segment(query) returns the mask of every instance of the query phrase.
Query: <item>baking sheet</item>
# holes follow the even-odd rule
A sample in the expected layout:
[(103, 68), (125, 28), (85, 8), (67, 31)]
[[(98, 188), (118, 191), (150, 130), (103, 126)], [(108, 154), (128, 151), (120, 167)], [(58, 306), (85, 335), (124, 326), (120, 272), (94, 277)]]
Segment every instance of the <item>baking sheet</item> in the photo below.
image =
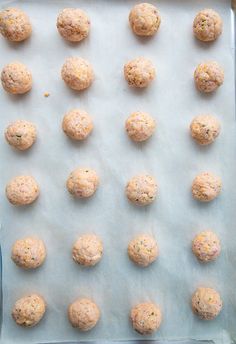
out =
[[(130, 9), (137, 1), (128, 0), (32, 1), (11, 1), (1, 1), (1, 7), (18, 6), (27, 11), (33, 23), (33, 34), (30, 40), (21, 44), (10, 44), (1, 37), (1, 52), (0, 69), (8, 62), (18, 60), (28, 65), (33, 74), (34, 86), (31, 92), (24, 96), (10, 96), (0, 89), (1, 116), (0, 125), (2, 134), (8, 123), (18, 119), (32, 120), (38, 127), (38, 141), (30, 151), (23, 153), (15, 152), (5, 142), (3, 134), (0, 138), (1, 154), (1, 215), (2, 219), (1, 238), (3, 261), (3, 318), (1, 334), (2, 343), (33, 343), (98, 340), (136, 340), (145, 339), (133, 331), (128, 320), (129, 309), (137, 303), (150, 300), (158, 303), (163, 311), (163, 323), (159, 332), (147, 338), (163, 340), (199, 339), (227, 343), (236, 338), (236, 272), (235, 212), (236, 206), (234, 61), (234, 46), (230, 0), (168, 0), (150, 1), (159, 7), (162, 17), (160, 32), (153, 39), (141, 39), (134, 36), (129, 28), (127, 19)], [(78, 6), (89, 13), (92, 25), (90, 37), (79, 44), (66, 43), (58, 34), (55, 25), (57, 14), (63, 7)], [(22, 271), (11, 262), (10, 249), (15, 240), (28, 235), (37, 235), (45, 241), (48, 253), (46, 263), (36, 271)], [(48, 305), (47, 313), (39, 326), (25, 330), (15, 325), (10, 316), (11, 309), (16, 299), (29, 292), (38, 292), (44, 296)], [(96, 78), (91, 88), (81, 93), (76, 93), (65, 86), (60, 76), (60, 68), (67, 56), (80, 56), (87, 59), (93, 64)], [(142, 171), (155, 175), (160, 187), (160, 194), (155, 204), (145, 208), (138, 208), (128, 203), (123, 192), (128, 179)], [(67, 320), (66, 310), (69, 303), (79, 296), (93, 297), (101, 309), (102, 315), (99, 325), (89, 333), (81, 333), (71, 327)], [(200, 285), (214, 287), (220, 291), (224, 302), (224, 309), (218, 318), (211, 322), (200, 321), (192, 314), (189, 303), (192, 292)], [(77, 237), (85, 232), (93, 232), (101, 236), (104, 243), (104, 258), (95, 268), (87, 269), (77, 266), (70, 257), (71, 246)], [(224, 21), (224, 33), (218, 41), (210, 45), (197, 42), (192, 36), (191, 27), (195, 12), (205, 7), (211, 7), (219, 11)], [(22, 174), (32, 174), (40, 184), (41, 194), (37, 202), (29, 207), (17, 208), (10, 205), (4, 195), (5, 184), (13, 177)], [(143, 269), (134, 266), (127, 258), (126, 250), (129, 240), (142, 231), (154, 234), (160, 245), (160, 259), (149, 268)], [(70, 172), (78, 166), (87, 166), (96, 169), (101, 179), (101, 185), (95, 196), (88, 200), (74, 200), (66, 191), (65, 182)], [(72, 143), (61, 131), (61, 123), (64, 113), (74, 107), (85, 108), (93, 117), (95, 130), (85, 143)], [(192, 76), (197, 63), (214, 58), (225, 68), (225, 83), (214, 95), (201, 95), (195, 89)], [(193, 143), (188, 132), (189, 123), (196, 114), (209, 112), (214, 114), (222, 121), (222, 133), (213, 146), (202, 148)], [(123, 78), (123, 66), (126, 61), (139, 56), (151, 58), (157, 69), (157, 78), (147, 90), (134, 90), (129, 88)], [(222, 240), (223, 253), (215, 263), (202, 266), (193, 257), (190, 248), (191, 241), (196, 232), (212, 227)], [(150, 141), (138, 145), (129, 141), (124, 130), (124, 121), (131, 112), (137, 110), (149, 111), (157, 120), (157, 132)], [(209, 204), (200, 204), (192, 200), (190, 189), (193, 178), (205, 169), (223, 177), (223, 192), (217, 200)], [(43, 96), (45, 92), (51, 93), (47, 99)]]

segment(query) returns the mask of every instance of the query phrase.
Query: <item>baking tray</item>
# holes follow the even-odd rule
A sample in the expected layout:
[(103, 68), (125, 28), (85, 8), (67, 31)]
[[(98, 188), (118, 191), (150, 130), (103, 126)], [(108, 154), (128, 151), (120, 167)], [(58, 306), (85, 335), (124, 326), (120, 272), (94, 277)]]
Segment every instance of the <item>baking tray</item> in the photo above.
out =
[[(21, 97), (8, 96), (1, 88), (0, 99), (2, 114), (0, 124), (2, 132), (9, 122), (19, 118), (31, 120), (38, 127), (38, 141), (30, 151), (22, 154), (14, 151), (6, 144), (2, 135), (0, 139), (2, 164), (1, 173), (1, 215), (2, 219), (1, 238), (3, 265), (1, 343), (43, 343), (101, 341), (135, 341), (144, 340), (172, 341), (209, 340), (220, 343), (231, 343), (236, 337), (235, 253), (236, 245), (234, 240), (236, 196), (235, 174), (235, 54), (234, 13), (229, 0), (168, 0), (150, 1), (160, 9), (162, 20), (160, 32), (152, 39), (139, 39), (130, 32), (127, 19), (130, 8), (139, 1), (127, 0), (86, 0), (76, 1), (57, 0), (39, 1), (1, 1), (1, 7), (18, 6), (26, 10), (32, 20), (34, 32), (30, 40), (22, 44), (10, 44), (1, 38), (1, 68), (10, 61), (19, 60), (27, 64), (33, 73), (34, 87), (30, 93)], [(34, 233), (44, 239), (49, 254), (44, 266), (37, 271), (21, 271), (10, 261), (10, 250), (14, 240)], [(76, 46), (62, 40), (55, 27), (56, 17), (61, 8), (77, 6), (86, 10), (91, 17), (92, 27), (90, 37)], [(40, 325), (31, 329), (23, 329), (16, 326), (10, 316), (12, 306), (17, 298), (31, 291), (42, 293), (48, 304), (48, 310)], [(162, 307), (164, 320), (159, 332), (145, 339), (133, 331), (128, 320), (129, 310), (135, 303), (153, 299)], [(96, 76), (93, 86), (81, 94), (72, 91), (65, 86), (60, 77), (60, 70), (65, 58), (71, 55), (87, 58), (93, 64)], [(124, 195), (124, 188), (128, 179), (139, 172), (147, 172), (155, 175), (160, 186), (160, 196), (152, 206), (140, 209), (129, 204)], [(105, 250), (104, 257), (99, 265), (90, 270), (83, 269), (75, 265), (70, 257), (71, 244), (83, 232), (95, 232), (103, 238)], [(70, 327), (66, 313), (67, 305), (79, 296), (93, 297), (101, 308), (102, 317), (98, 326), (89, 333), (81, 333)], [(39, 183), (41, 190), (40, 198), (33, 206), (18, 209), (8, 204), (4, 194), (5, 185), (12, 176), (31, 173)], [(192, 314), (189, 302), (192, 293), (198, 285), (212, 286), (219, 290), (224, 301), (224, 309), (218, 318), (211, 322), (201, 322)], [(139, 232), (152, 232), (158, 240), (161, 254), (157, 262), (145, 270), (134, 267), (128, 259), (126, 252), (128, 241)], [(74, 201), (66, 191), (65, 182), (69, 173), (78, 166), (88, 166), (96, 169), (101, 179), (101, 185), (95, 196), (87, 201)], [(192, 37), (191, 28), (193, 18), (197, 11), (209, 6), (220, 12), (224, 20), (224, 33), (216, 43), (208, 45), (198, 42)], [(222, 134), (214, 145), (205, 149), (197, 147), (189, 137), (188, 128), (191, 119), (200, 112), (210, 112), (216, 114), (222, 122)], [(61, 122), (64, 113), (75, 106), (86, 109), (93, 117), (95, 129), (88, 141), (80, 144), (71, 143), (62, 133)], [(148, 89), (140, 91), (129, 89), (123, 77), (123, 66), (126, 61), (140, 55), (151, 58), (157, 69), (157, 79)], [(198, 231), (212, 226), (221, 238), (223, 249), (221, 257), (213, 264), (202, 266), (192, 256), (190, 248), (191, 239)], [(214, 95), (202, 96), (194, 89), (193, 72), (197, 64), (207, 59), (216, 59), (225, 69), (225, 83)], [(139, 109), (149, 112), (157, 119), (158, 130), (149, 142), (139, 145), (131, 143), (124, 132), (124, 122), (129, 113)], [(222, 177), (223, 191), (220, 197), (210, 204), (198, 204), (191, 199), (190, 184), (197, 173), (208, 169)], [(50, 92), (50, 97), (44, 98), (44, 92)]]

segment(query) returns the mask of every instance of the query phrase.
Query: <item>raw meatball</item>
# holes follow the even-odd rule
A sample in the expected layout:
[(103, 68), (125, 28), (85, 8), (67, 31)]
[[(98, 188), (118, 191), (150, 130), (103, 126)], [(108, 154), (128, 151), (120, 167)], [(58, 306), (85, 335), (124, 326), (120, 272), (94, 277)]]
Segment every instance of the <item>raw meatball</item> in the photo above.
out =
[(9, 9), (2, 10), (0, 13), (0, 33), (6, 38), (10, 41), (18, 42), (22, 41), (26, 39), (31, 35), (32, 31), (31, 23), (30, 22), (29, 18), (26, 13), (21, 10), (17, 8), (7, 8)]
[(10, 203), (17, 206), (27, 205), (32, 203), (38, 198), (39, 194), (39, 187), (35, 179), (31, 176), (18, 176), (14, 178), (7, 184), (6, 189), (6, 195)]
[(195, 36), (200, 40), (206, 42), (213, 41), (215, 40), (221, 35), (223, 23), (221, 18), (218, 13), (211, 9), (205, 9), (201, 11), (200, 11), (196, 16), (193, 23), (193, 31)]
[(8, 143), (15, 148), (22, 151), (26, 150), (32, 146), (36, 140), (36, 138), (37, 134), (35, 125), (28, 121), (22, 120), (17, 120), (8, 126), (5, 131), (5, 137)]
[(220, 123), (217, 118), (211, 115), (200, 115), (195, 117), (191, 123), (190, 127), (191, 135), (195, 141), (201, 145), (208, 145), (212, 143), (217, 138), (220, 133), (220, 129), (221, 129)]
[(130, 316), (133, 328), (140, 334), (144, 335), (151, 334), (157, 330), (160, 326), (162, 321), (162, 314), (160, 308), (156, 305), (152, 303), (143, 303), (136, 305), (131, 311), (131, 312)]
[(93, 123), (91, 118), (86, 111), (78, 109), (73, 109), (66, 114), (63, 119), (62, 128), (66, 135), (72, 139), (77, 140), (82, 140), (86, 139), (93, 129)]
[(218, 292), (211, 288), (205, 288), (201, 287), (196, 290), (192, 297), (192, 308), (193, 312), (199, 316), (199, 318), (206, 320), (211, 320), (215, 318), (220, 312), (222, 308), (222, 301), (220, 296)]
[(131, 241), (130, 242), (128, 246), (128, 254), (130, 259), (135, 263), (140, 266), (145, 267), (149, 265), (155, 261), (159, 253), (158, 246), (156, 241), (153, 236), (146, 234), (142, 234), (144, 235), (139, 235), (136, 237)]
[(92, 196), (95, 192), (96, 191), (99, 184), (99, 178), (94, 170), (86, 168), (78, 168), (71, 173), (67, 181), (67, 188), (70, 193), (74, 196), (80, 198), (86, 198)]
[(62, 78), (67, 85), (71, 88), (78, 91), (83, 90), (89, 87), (92, 83), (94, 78), (94, 74), (93, 69), (90, 63), (84, 59), (83, 59), (79, 57), (69, 57), (71, 58), (67, 58), (62, 68), (61, 73)]
[(133, 203), (140, 206), (145, 206), (150, 204), (155, 200), (157, 192), (157, 184), (155, 178), (149, 175), (144, 174), (142, 175), (138, 175), (133, 177), (128, 183), (126, 187), (126, 194), (128, 199)]
[(195, 71), (194, 76), (195, 80), (195, 84), (198, 90), (205, 93), (209, 93), (215, 91), (218, 87), (222, 85), (224, 81), (224, 72), (223, 68), (216, 62), (214, 61), (210, 61), (208, 62), (199, 64)]
[(152, 62), (148, 59), (141, 57), (139, 57), (126, 63), (124, 67), (124, 74), (125, 78), (129, 85), (130, 86), (139, 88), (143, 88), (148, 86), (152, 80), (154, 80), (156, 74), (155, 69)]
[(68, 307), (68, 314), (69, 320), (72, 326), (77, 328), (81, 330), (82, 331), (88, 331), (92, 329), (97, 323), (100, 317), (100, 311), (97, 305), (89, 299), (84, 298), (78, 299)]
[(27, 269), (34, 269), (42, 265), (46, 257), (46, 249), (44, 244), (42, 240), (37, 238), (32, 237), (28, 237), (23, 239), (17, 240), (14, 244), (12, 248), (12, 252), (11, 257), (15, 264), (22, 268)]
[(37, 325), (44, 315), (44, 314), (46, 310), (46, 304), (43, 298), (39, 295), (35, 294), (31, 294), (16, 301), (12, 311), (12, 316), (16, 323), (21, 326), (26, 327), (32, 327), (36, 325)]
[(32, 77), (31, 73), (25, 65), (19, 62), (12, 62), (4, 67), (1, 74), (1, 80), (3, 88), (9, 93), (14, 94), (23, 94), (31, 90), (32, 86)]
[(192, 250), (196, 257), (202, 262), (207, 262), (215, 260), (220, 254), (221, 248), (220, 241), (216, 234), (213, 232), (209, 230), (210, 231), (204, 231), (195, 236), (195, 237), (192, 243)]
[(90, 21), (87, 15), (83, 10), (76, 8), (64, 8), (59, 14), (57, 20), (57, 28), (61, 36), (65, 39), (72, 42), (78, 42), (82, 40), (88, 36), (90, 28)]
[(202, 202), (207, 202), (211, 201), (217, 197), (220, 194), (222, 186), (222, 183), (220, 178), (209, 172), (205, 172), (200, 174), (194, 179), (192, 186), (192, 194), (195, 199)]
[(154, 35), (157, 31), (159, 27), (161, 22), (161, 18), (159, 13), (156, 7), (151, 4), (147, 3), (140, 3), (142, 4), (135, 5), (132, 9), (129, 15), (129, 19), (130, 25), (134, 33), (140, 36), (150, 36)]
[(93, 234), (87, 234), (82, 236), (74, 243), (72, 251), (72, 256), (74, 261), (79, 264), (86, 266), (93, 266), (97, 264), (100, 260), (102, 256), (103, 250), (103, 246), (102, 242), (99, 237)]
[(144, 141), (151, 137), (155, 130), (156, 125), (155, 121), (148, 113), (142, 112), (135, 112), (130, 115), (126, 121), (126, 130), (129, 136), (133, 141), (140, 142)]

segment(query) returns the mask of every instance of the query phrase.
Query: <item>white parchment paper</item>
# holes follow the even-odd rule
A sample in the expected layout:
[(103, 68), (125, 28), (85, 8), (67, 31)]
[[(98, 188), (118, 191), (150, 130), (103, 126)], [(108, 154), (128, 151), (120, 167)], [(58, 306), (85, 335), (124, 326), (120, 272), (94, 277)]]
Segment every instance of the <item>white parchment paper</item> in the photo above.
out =
[[(11, 96), (0, 89), (1, 114), (0, 118), (1, 192), (1, 241), (3, 257), (3, 319), (1, 337), (3, 343), (35, 343), (63, 341), (144, 339), (132, 330), (128, 318), (130, 308), (140, 302), (152, 300), (160, 305), (163, 311), (163, 323), (159, 332), (150, 337), (160, 339), (209, 339), (226, 343), (236, 337), (236, 264), (235, 216), (236, 202), (234, 65), (234, 48), (230, 0), (168, 0), (150, 1), (160, 8), (162, 23), (159, 33), (152, 39), (140, 39), (132, 34), (127, 19), (130, 9), (137, 1), (127, 0), (1, 1), (1, 7), (18, 6), (27, 11), (33, 23), (33, 35), (28, 42), (13, 45), (1, 38), (0, 69), (8, 62), (17, 60), (26, 64), (32, 71), (34, 82), (33, 90), (25, 96)], [(48, 256), (44, 266), (36, 271), (23, 271), (15, 266), (10, 258), (11, 247), (15, 240), (28, 235), (39, 235), (46, 243)], [(85, 10), (91, 18), (91, 35), (79, 44), (66, 43), (59, 35), (55, 25), (58, 12), (65, 7), (77, 6)], [(37, 327), (30, 329), (19, 328), (11, 318), (11, 309), (16, 299), (30, 292), (38, 292), (45, 297), (48, 307), (45, 317)], [(60, 76), (60, 68), (67, 56), (80, 56), (89, 60), (94, 66), (96, 80), (89, 90), (77, 94), (65, 86)], [(125, 183), (134, 175), (143, 172), (153, 174), (158, 179), (160, 194), (156, 202), (148, 208), (138, 208), (128, 203), (124, 194)], [(102, 312), (101, 322), (90, 333), (81, 333), (71, 327), (67, 319), (67, 305), (79, 296), (91, 297), (96, 301)], [(77, 236), (87, 232), (97, 233), (104, 241), (104, 256), (100, 264), (91, 269), (82, 269), (71, 260), (71, 247)], [(42, 195), (34, 205), (23, 208), (10, 206), (4, 195), (5, 185), (13, 176), (33, 174), (40, 186)], [(217, 319), (211, 322), (200, 321), (192, 313), (190, 307), (191, 293), (199, 286), (209, 286), (218, 289), (224, 301), (223, 311)], [(153, 233), (159, 242), (161, 256), (156, 263), (145, 269), (136, 268), (129, 260), (126, 253), (128, 242), (135, 235), (144, 232)], [(220, 39), (211, 45), (198, 42), (192, 36), (192, 21), (197, 11), (205, 7), (211, 7), (219, 11), (224, 21), (224, 32)], [(95, 196), (88, 200), (75, 200), (66, 191), (65, 182), (70, 172), (78, 166), (86, 166), (96, 169), (101, 179), (101, 185)], [(93, 118), (95, 127), (93, 134), (84, 143), (73, 143), (62, 133), (61, 124), (64, 113), (75, 106), (87, 110)], [(151, 58), (157, 68), (157, 78), (147, 90), (134, 90), (129, 88), (123, 78), (123, 66), (126, 61), (139, 56)], [(225, 68), (225, 83), (215, 94), (204, 96), (196, 91), (193, 81), (193, 71), (199, 62), (216, 59)], [(199, 113), (213, 113), (222, 121), (222, 133), (213, 146), (202, 148), (197, 146), (189, 136), (189, 125), (192, 118)], [(196, 261), (191, 252), (191, 240), (196, 233), (207, 228), (213, 228), (222, 240), (222, 255), (215, 263), (203, 266)], [(3, 134), (5, 127), (16, 119), (30, 120), (38, 126), (38, 142), (27, 152), (16, 152), (5, 142)], [(124, 121), (131, 112), (138, 110), (150, 112), (158, 122), (157, 131), (151, 140), (143, 144), (134, 144), (128, 139), (124, 130)], [(223, 190), (221, 196), (211, 204), (200, 204), (192, 199), (190, 189), (193, 178), (202, 171), (211, 171), (223, 178)], [(47, 99), (43, 96), (45, 92), (51, 93)]]

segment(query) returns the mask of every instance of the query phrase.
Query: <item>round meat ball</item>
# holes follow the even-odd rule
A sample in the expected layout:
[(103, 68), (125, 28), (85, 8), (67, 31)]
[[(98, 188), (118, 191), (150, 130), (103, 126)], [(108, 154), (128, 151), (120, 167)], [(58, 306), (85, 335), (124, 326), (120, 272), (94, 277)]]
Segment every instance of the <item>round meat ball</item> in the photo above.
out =
[(133, 32), (139, 36), (151, 36), (155, 34), (158, 30), (161, 22), (161, 18), (159, 12), (156, 7), (151, 4), (147, 3), (140, 3), (142, 4), (135, 5), (130, 12), (129, 16), (129, 20), (131, 28), (132, 28)]
[(3, 69), (1, 73), (1, 79), (2, 85), (6, 92), (10, 93), (11, 94), (22, 94), (26, 93), (31, 90), (32, 86), (32, 77), (31, 73), (25, 65), (19, 62), (13, 62), (11, 63), (6, 65)]
[(87, 168), (78, 168), (72, 172), (69, 177), (67, 181), (67, 188), (70, 193), (74, 196), (80, 198), (85, 198), (89, 197), (93, 195), (97, 189), (99, 184), (99, 178), (94, 170)]
[(44, 300), (40, 295), (36, 294), (31, 294), (16, 301), (12, 311), (12, 316), (16, 323), (21, 326), (26, 327), (32, 327), (38, 324), (44, 315), (44, 314), (46, 310), (46, 304)]
[(156, 241), (153, 236), (146, 234), (141, 234), (143, 235), (139, 235), (132, 240), (130, 242), (128, 246), (128, 254), (130, 259), (139, 266), (146, 267), (155, 261), (158, 256), (159, 252), (158, 246)]
[(72, 42), (78, 42), (82, 40), (88, 36), (90, 28), (90, 21), (87, 15), (83, 10), (76, 8), (64, 8), (59, 14), (57, 20), (57, 28), (61, 36), (65, 39)]
[(124, 76), (129, 86), (140, 88), (143, 88), (148, 86), (154, 79), (156, 75), (155, 69), (153, 63), (148, 59), (141, 57), (140, 57), (126, 63), (124, 67)]
[(28, 149), (33, 145), (36, 140), (37, 135), (36, 128), (34, 124), (28, 121), (22, 120), (17, 120), (9, 125), (6, 129), (5, 132), (5, 137), (7, 142), (13, 147), (19, 150), (23, 151)]
[(221, 34), (222, 32), (223, 23), (221, 18), (219, 14), (213, 10), (211, 9), (204, 9), (199, 12), (196, 16), (193, 23), (193, 30), (195, 37), (199, 39), (201, 41), (208, 42), (216, 40)]
[(222, 188), (222, 183), (220, 178), (209, 172), (205, 172), (200, 174), (194, 179), (194, 180), (192, 184), (192, 194), (195, 199), (202, 202), (207, 202), (211, 201), (217, 197), (220, 193)]
[(67, 136), (74, 140), (82, 140), (86, 139), (93, 129), (93, 123), (91, 118), (86, 111), (78, 109), (74, 109), (66, 113), (66, 114), (63, 119), (62, 126), (63, 131), (64, 131)]
[(208, 62), (199, 64), (196, 69), (194, 75), (195, 80), (195, 84), (198, 90), (204, 93), (209, 93), (214, 91), (223, 84), (224, 80), (224, 72), (223, 68), (216, 62), (214, 61), (210, 61)]
[(26, 269), (33, 269), (37, 268), (42, 265), (46, 257), (46, 249), (43, 241), (40, 239), (32, 237), (28, 237), (16, 241), (13, 246), (12, 248), (12, 252), (11, 257), (15, 264), (20, 267)]
[(211, 288), (207, 288), (199, 287), (195, 292), (192, 297), (192, 309), (195, 314), (201, 319), (206, 320), (213, 320), (220, 312), (222, 308), (223, 304), (219, 293), (215, 290)]
[(83, 298), (79, 298), (69, 306), (68, 310), (68, 314), (69, 320), (72, 326), (82, 331), (88, 331), (92, 329), (96, 325), (99, 320), (100, 316), (100, 311), (98, 307), (94, 302), (89, 299)]
[(150, 204), (155, 200), (157, 193), (157, 183), (154, 177), (144, 174), (140, 174), (142, 175), (133, 176), (135, 177), (131, 178), (126, 187), (126, 194), (128, 199), (133, 203), (140, 206), (145, 206)]
[(129, 136), (133, 141), (140, 142), (144, 141), (151, 137), (155, 130), (156, 124), (155, 120), (147, 113), (143, 112), (135, 112), (130, 115), (126, 121), (125, 127), (127, 132)]
[(209, 230), (208, 231), (204, 231), (197, 234), (193, 240), (192, 245), (192, 250), (194, 254), (197, 258), (200, 261), (205, 263), (206, 262), (214, 261), (220, 254), (221, 250), (220, 240), (219, 239), (215, 233)]
[(31, 176), (18, 176), (14, 178), (7, 184), (6, 189), (6, 195), (10, 203), (14, 205), (19, 206), (28, 205), (32, 203), (38, 198), (39, 194), (39, 187), (35, 179)]
[(61, 73), (62, 78), (67, 85), (68, 86), (72, 89), (80, 91), (85, 89), (89, 87), (92, 83), (94, 78), (94, 74), (93, 69), (90, 63), (86, 60), (79, 57), (69, 57), (71, 58), (67, 58), (62, 68)]
[(200, 115), (195, 117), (191, 123), (190, 127), (191, 135), (196, 142), (201, 145), (208, 145), (215, 141), (215, 140), (218, 136), (220, 133), (221, 127), (220, 123), (217, 118), (211, 115)]
[(99, 237), (93, 234), (87, 234), (83, 235), (74, 243), (72, 251), (72, 255), (73, 259), (75, 262), (84, 266), (93, 266), (95, 265), (101, 260), (103, 252), (103, 246), (102, 242)]
[(138, 332), (139, 334), (146, 335), (151, 334), (158, 330), (161, 324), (162, 320), (162, 315), (161, 311), (159, 307), (153, 303), (148, 302), (146, 303), (142, 303), (137, 305), (131, 310), (130, 317), (134, 330)]
[(29, 37), (31, 36), (32, 30), (31, 24), (28, 15), (20, 9), (16, 8), (9, 8), (2, 10), (0, 13), (0, 32), (4, 37), (10, 41), (17, 42), (23, 41)]

